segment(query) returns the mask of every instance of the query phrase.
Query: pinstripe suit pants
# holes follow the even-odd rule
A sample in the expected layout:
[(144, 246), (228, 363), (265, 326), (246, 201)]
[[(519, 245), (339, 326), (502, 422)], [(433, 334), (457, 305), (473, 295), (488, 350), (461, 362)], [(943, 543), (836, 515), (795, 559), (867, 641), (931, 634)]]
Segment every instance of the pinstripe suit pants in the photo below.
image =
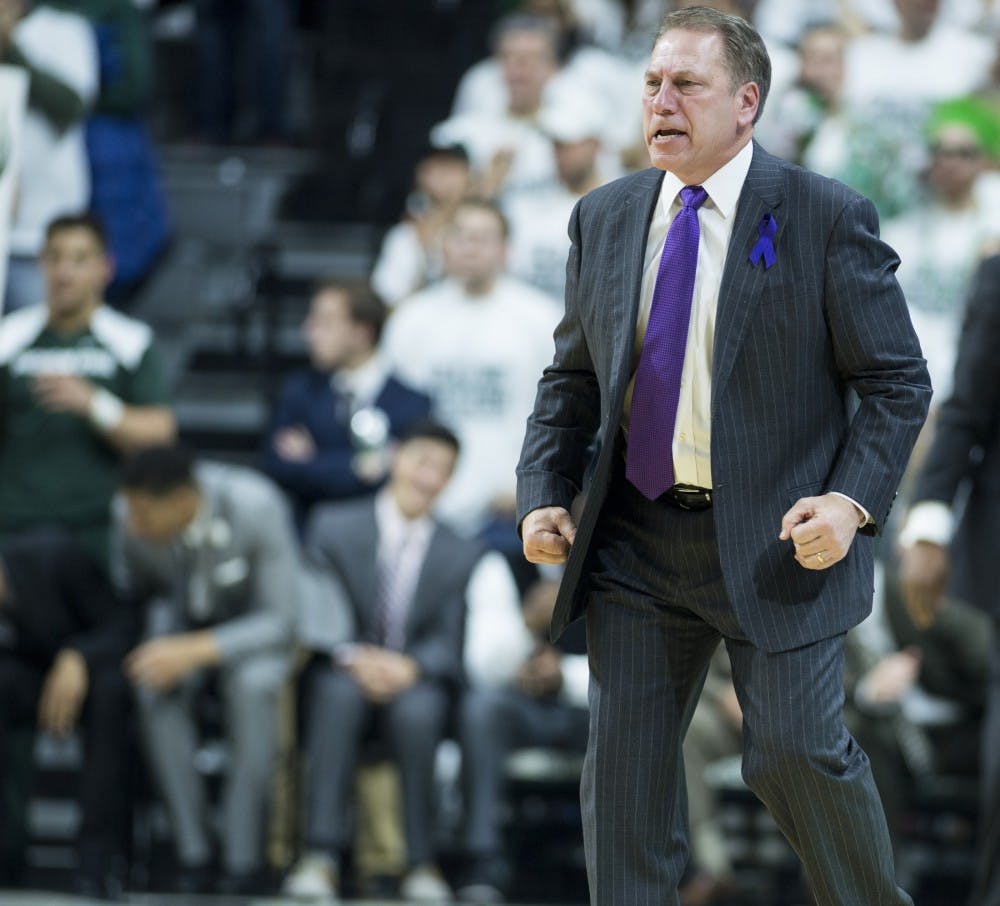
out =
[(912, 906), (912, 901), (897, 885), (887, 827), (867, 757), (843, 726), (843, 635), (773, 654), (752, 646), (741, 629), (724, 588), (711, 510), (690, 513), (641, 497), (617, 470), (591, 550), (592, 591), (587, 610), (588, 645), (592, 671), (590, 740), (581, 784), (585, 840), (592, 906), (678, 906), (677, 888), (688, 857), (686, 800), (681, 744), (703, 684), (710, 658), (721, 637), (731, 656), (735, 686), (744, 714), (744, 779), (766, 806), (802, 860), (819, 906)]

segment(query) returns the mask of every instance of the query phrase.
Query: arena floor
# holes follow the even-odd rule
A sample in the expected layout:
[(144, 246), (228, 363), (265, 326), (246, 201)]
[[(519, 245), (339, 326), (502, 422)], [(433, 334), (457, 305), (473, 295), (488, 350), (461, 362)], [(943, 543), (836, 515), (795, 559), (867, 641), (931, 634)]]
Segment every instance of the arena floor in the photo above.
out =
[[(294, 906), (302, 906), (303, 901), (280, 897), (258, 898), (215, 896), (189, 896), (144, 893), (128, 895), (126, 903), (138, 906)], [(107, 906), (106, 901), (94, 900), (48, 892), (15, 891), (7, 892), (0, 891), (0, 906)], [(400, 901), (348, 900), (354, 906), (406, 906)]]

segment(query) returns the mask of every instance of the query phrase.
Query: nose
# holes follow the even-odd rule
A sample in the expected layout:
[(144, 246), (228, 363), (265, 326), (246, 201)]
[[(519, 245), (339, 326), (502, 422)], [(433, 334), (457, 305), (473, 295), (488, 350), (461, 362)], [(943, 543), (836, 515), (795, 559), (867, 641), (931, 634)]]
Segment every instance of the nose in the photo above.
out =
[(650, 101), (651, 107), (653, 111), (659, 114), (668, 114), (676, 110), (676, 91), (672, 83), (665, 80), (660, 85), (655, 95), (653, 95)]

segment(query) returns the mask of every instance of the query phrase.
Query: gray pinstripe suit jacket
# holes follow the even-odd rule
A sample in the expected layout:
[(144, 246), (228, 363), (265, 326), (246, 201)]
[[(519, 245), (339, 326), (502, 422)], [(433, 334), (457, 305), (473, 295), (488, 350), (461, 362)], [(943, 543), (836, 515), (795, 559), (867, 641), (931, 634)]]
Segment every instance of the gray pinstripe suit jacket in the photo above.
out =
[[(407, 618), (404, 652), (419, 662), (424, 677), (456, 683), (462, 679), (461, 655), (465, 620), (465, 594), (471, 575), (484, 550), (478, 542), (460, 537), (443, 524), (437, 523), (421, 568)], [(374, 605), (378, 580), (376, 557), (379, 537), (373, 496), (356, 500), (322, 504), (314, 509), (306, 533), (305, 548), (309, 562), (325, 571), (339, 583), (352, 613), (357, 640), (370, 639), (375, 619)]]
[[(786, 650), (845, 631), (869, 613), (873, 587), (872, 538), (859, 535), (845, 560), (824, 571), (806, 571), (794, 561), (791, 543), (778, 541), (781, 516), (799, 498), (836, 489), (865, 505), (877, 526), (884, 523), (930, 399), (929, 379), (895, 274), (898, 258), (878, 237), (877, 215), (870, 202), (842, 185), (777, 159), (755, 144), (752, 164), (739, 201), (718, 301), (713, 369), (711, 454), (717, 536), (728, 596), (751, 642), (769, 651)], [(588, 550), (607, 493), (626, 386), (636, 364), (633, 348), (646, 237), (663, 174), (653, 168), (608, 184), (581, 199), (571, 218), (565, 316), (556, 330), (554, 362), (543, 373), (518, 466), (518, 521), (538, 506), (570, 506), (589, 474), (587, 493), (552, 624), (555, 636), (582, 613), (588, 597)], [(777, 221), (776, 262), (768, 269), (749, 260), (761, 219), (769, 211)], [(601, 443), (595, 462), (587, 453), (596, 434)], [(852, 408), (849, 391), (855, 391), (861, 403)]]

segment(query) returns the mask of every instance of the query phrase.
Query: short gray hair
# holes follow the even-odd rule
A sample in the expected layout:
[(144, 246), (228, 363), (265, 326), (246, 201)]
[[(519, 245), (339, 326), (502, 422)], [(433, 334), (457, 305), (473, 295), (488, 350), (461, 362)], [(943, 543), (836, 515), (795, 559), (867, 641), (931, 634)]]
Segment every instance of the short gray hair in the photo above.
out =
[(674, 30), (685, 30), (718, 34), (722, 37), (724, 60), (734, 90), (745, 83), (754, 82), (759, 87), (760, 98), (754, 121), (759, 120), (770, 88), (771, 78), (771, 62), (762, 38), (753, 26), (745, 20), (708, 7), (690, 7), (668, 13), (662, 21), (655, 38), (654, 46), (666, 32)]

